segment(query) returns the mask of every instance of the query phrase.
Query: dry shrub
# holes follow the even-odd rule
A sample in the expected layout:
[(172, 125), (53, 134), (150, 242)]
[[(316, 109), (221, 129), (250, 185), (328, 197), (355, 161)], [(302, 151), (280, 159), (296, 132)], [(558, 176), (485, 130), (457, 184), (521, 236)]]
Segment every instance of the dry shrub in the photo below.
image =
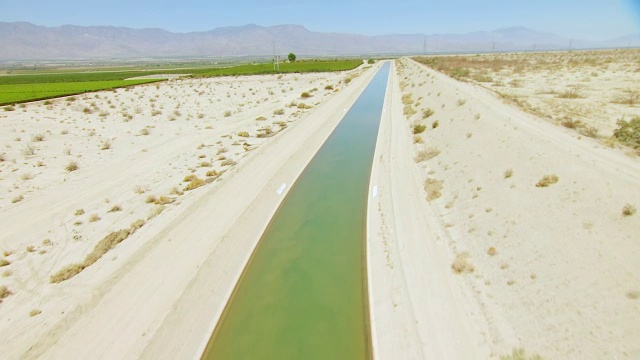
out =
[(34, 309), (29, 312), (29, 316), (31, 317), (39, 315), (39, 314), (43, 312), (42, 311), (38, 309)]
[(550, 175), (546, 175), (541, 179), (540, 179), (536, 185), (536, 187), (547, 187), (558, 182), (559, 178), (554, 174)]
[(426, 125), (422, 124), (414, 124), (412, 128), (413, 134), (419, 134), (425, 131), (426, 129)]
[(622, 214), (625, 216), (630, 216), (635, 214), (637, 210), (636, 209), (633, 205), (629, 204), (627, 204), (623, 207), (622, 211)]
[(85, 214), (85, 213), (84, 209), (77, 209), (74, 213), (75, 216), (80, 216), (84, 214)]
[(15, 197), (11, 200), (12, 203), (16, 203), (21, 201), (25, 198), (24, 197), (23, 195), (19, 195)]
[(262, 116), (260, 116), (256, 118), (256, 121), (263, 121), (267, 120), (266, 117)]
[(131, 224), (129, 228), (123, 229), (110, 233), (97, 243), (91, 253), (87, 255), (82, 263), (71, 264), (66, 266), (50, 277), (50, 283), (59, 283), (75, 276), (96, 262), (105, 254), (134, 233), (145, 224), (145, 220), (138, 220)]
[(238, 136), (243, 137), (248, 137), (250, 136), (248, 132), (244, 131), (242, 131), (238, 133)]
[(79, 166), (78, 165), (75, 161), (71, 161), (70, 163), (66, 165), (65, 170), (68, 172), (72, 172), (78, 170)]
[(525, 350), (521, 348), (519, 349), (513, 349), (511, 354), (509, 355), (504, 356), (500, 356), (500, 360), (542, 360), (544, 359), (540, 356), (536, 354), (535, 355), (527, 356)]
[(474, 267), (470, 260), (470, 256), (467, 252), (463, 252), (458, 254), (454, 260), (451, 266), (452, 271), (456, 274), (470, 273), (474, 271)]
[(568, 99), (576, 99), (585, 97), (583, 96), (575, 89), (570, 89), (572, 90), (567, 90), (561, 93), (556, 96), (557, 98)]
[(197, 178), (198, 177), (194, 174), (190, 174), (184, 177), (183, 182), (189, 182)]
[(491, 247), (487, 250), (487, 254), (490, 256), (494, 256), (497, 252), (498, 251), (494, 248), (496, 247)]
[(575, 129), (581, 126), (581, 122), (580, 120), (566, 119), (561, 122), (561, 125), (567, 128), (571, 129)]
[(511, 169), (507, 169), (504, 173), (504, 178), (507, 179), (512, 177), (513, 175), (513, 170)]
[(236, 165), (236, 162), (234, 160), (230, 159), (226, 159), (221, 162), (221, 166), (231, 166)]
[(188, 191), (193, 190), (202, 186), (206, 184), (205, 181), (197, 177), (194, 177), (184, 189), (186, 191)]
[(175, 199), (170, 197), (164, 196), (160, 196), (160, 197), (154, 200), (153, 203), (157, 205), (167, 205), (172, 203), (175, 202)]
[(404, 94), (402, 97), (402, 103), (405, 105), (411, 105), (415, 102), (414, 101), (411, 94)]
[(207, 178), (208, 177), (218, 177), (219, 175), (219, 173), (215, 170), (211, 170), (206, 173)]
[(406, 105), (403, 110), (403, 114), (408, 117), (410, 117), (417, 113), (417, 111), (410, 105)]
[(122, 207), (119, 205), (115, 205), (107, 212), (117, 212), (122, 211)]
[(88, 222), (96, 222), (100, 220), (100, 218), (98, 214), (92, 214), (89, 218)]
[(427, 119), (428, 118), (434, 114), (434, 110), (430, 108), (427, 108), (422, 110), (423, 114), (423, 119)]
[(635, 149), (640, 149), (640, 116), (636, 116), (629, 121), (621, 120), (617, 121), (618, 129), (614, 130), (614, 137), (623, 144), (631, 147)]
[(427, 178), (424, 185), (424, 188), (427, 193), (427, 200), (430, 201), (434, 200), (441, 197), (442, 195), (441, 190), (442, 192), (443, 186), (443, 182), (444, 181), (431, 178)]
[(0, 259), (0, 267), (2, 267), (7, 266), (11, 264), (11, 262), (5, 259)]
[(7, 288), (7, 287), (3, 285), (4, 286), (0, 286), (0, 303), (3, 301), (1, 300), (7, 297), (13, 293)]
[(417, 163), (429, 160), (439, 155), (440, 154), (440, 150), (439, 149), (435, 147), (431, 147), (431, 148), (420, 150), (417, 154), (415, 158), (415, 162), (417, 162)]

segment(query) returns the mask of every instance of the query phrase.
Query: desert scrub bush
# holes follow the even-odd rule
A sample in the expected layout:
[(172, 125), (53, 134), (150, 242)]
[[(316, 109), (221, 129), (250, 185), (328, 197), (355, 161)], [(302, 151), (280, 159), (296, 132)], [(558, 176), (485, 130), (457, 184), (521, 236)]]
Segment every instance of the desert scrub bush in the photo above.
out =
[(4, 286), (0, 286), (0, 303), (2, 303), (2, 300), (6, 298), (13, 293), (7, 288), (7, 286), (2, 285)]
[(408, 118), (412, 116), (418, 112), (410, 105), (406, 105), (403, 110), (403, 114)]
[(493, 78), (491, 76), (484, 74), (478, 74), (471, 77), (477, 82), (493, 82)]
[(442, 192), (443, 186), (443, 181), (432, 178), (427, 178), (424, 185), (424, 188), (427, 193), (427, 201), (431, 201), (440, 198), (442, 195), (441, 190)]
[(6, 157), (5, 153), (0, 153), (0, 162), (2, 162), (6, 161)]
[(190, 174), (184, 177), (183, 182), (189, 182), (197, 178), (198, 177), (194, 174)]
[(224, 112), (224, 117), (230, 117), (232, 114), (232, 112), (228, 110)]
[(582, 126), (578, 131), (581, 135), (593, 138), (597, 138), (598, 136), (598, 130), (596, 127), (592, 126)]
[(208, 177), (218, 177), (220, 174), (215, 170), (209, 170), (205, 175)]
[(42, 313), (42, 311), (38, 309), (34, 309), (29, 312), (29, 316), (32, 317), (36, 316)]
[(41, 142), (45, 140), (45, 135), (43, 134), (36, 134), (31, 137), (32, 142)]
[(451, 266), (452, 271), (456, 274), (470, 273), (474, 271), (474, 267), (467, 252), (462, 252), (457, 255), (453, 262)]
[(538, 187), (547, 187), (558, 182), (559, 178), (554, 174), (550, 175), (546, 175), (537, 182), (535, 186)]
[(297, 106), (297, 108), (302, 109), (311, 109), (313, 106), (303, 103), (299, 103)]
[(23, 195), (19, 195), (17, 196), (13, 198), (12, 198), (11, 202), (14, 203), (20, 202), (20, 201), (24, 200), (24, 196)]
[(266, 121), (267, 119), (267, 118), (263, 116), (260, 116), (256, 118), (256, 121)]
[(405, 105), (411, 105), (415, 102), (414, 101), (412, 98), (412, 94), (404, 94), (402, 97), (402, 103)]
[(242, 131), (238, 133), (238, 136), (241, 137), (248, 137), (250, 136), (248, 132), (244, 131)]
[(305, 92), (301, 93), (300, 97), (303, 98), (303, 99), (312, 97), (312, 95), (308, 92)]
[(111, 141), (108, 139), (104, 139), (103, 141), (102, 139), (100, 146), (100, 150), (106, 150), (111, 149)]
[(432, 129), (437, 129), (435, 128), (439, 127), (439, 122), (440, 121), (436, 120), (434, 121), (433, 121), (432, 125)]
[(456, 67), (451, 70), (448, 74), (454, 78), (460, 80), (462, 80), (469, 77), (470, 75), (470, 70), (466, 68), (458, 67)]
[(145, 220), (138, 220), (131, 224), (129, 228), (122, 229), (111, 233), (106, 236), (97, 243), (91, 253), (88, 254), (82, 262), (68, 265), (64, 267), (54, 274), (50, 276), (50, 283), (59, 283), (75, 276), (96, 262), (105, 254), (134, 233), (145, 224)]
[(90, 222), (96, 222), (100, 220), (101, 220), (101, 219), (98, 214), (95, 214), (95, 213), (91, 215), (90, 216), (88, 220)]
[(512, 169), (508, 169), (506, 170), (505, 170), (504, 174), (504, 178), (507, 179), (512, 177), (513, 175), (513, 171)]
[(571, 90), (566, 90), (556, 96), (557, 98), (566, 99), (574, 99), (583, 98), (583, 96), (576, 90), (578, 89), (569, 89)]
[(9, 112), (11, 111), (15, 111), (15, 107), (11, 105), (7, 106), (6, 106), (2, 109), (5, 109), (3, 110)]
[(2, 267), (7, 266), (11, 264), (11, 262), (5, 259), (0, 259), (0, 267)]
[(199, 165), (199, 167), (210, 167), (213, 165), (209, 162), (208, 162), (204, 161), (206, 162), (201, 162)]
[(36, 149), (35, 147), (29, 144), (28, 144), (22, 149), (21, 153), (25, 156), (31, 156), (35, 155)]
[(629, 204), (627, 204), (622, 208), (622, 212), (623, 216), (630, 216), (635, 214), (637, 210), (636, 209), (633, 205)]
[(154, 199), (153, 203), (157, 205), (165, 205), (172, 204), (174, 201), (175, 203), (175, 198), (165, 196), (161, 196), (159, 197)]
[(543, 360), (543, 358), (539, 355), (535, 354), (530, 356), (527, 356), (525, 350), (521, 348), (517, 349), (513, 349), (511, 354), (503, 356), (500, 356), (500, 360)]
[(327, 85), (323, 88), (326, 90), (334, 90), (334, 89), (333, 85)]
[(496, 248), (494, 247), (489, 247), (487, 251), (487, 254), (490, 256), (495, 256), (497, 252)]
[(72, 172), (78, 170), (79, 168), (78, 164), (74, 161), (72, 161), (64, 167), (67, 172)]
[(77, 209), (74, 213), (75, 216), (81, 216), (81, 215), (85, 214), (85, 210), (83, 209)]
[(428, 118), (434, 114), (434, 110), (430, 108), (425, 108), (427, 109), (423, 109), (422, 112), (423, 113), (422, 116), (423, 119), (427, 119)]
[(236, 162), (234, 160), (230, 159), (226, 159), (221, 162), (221, 166), (231, 166), (236, 165)]
[(466, 104), (467, 102), (467, 100), (465, 99), (458, 99), (456, 102), (456, 103), (458, 106), (462, 106)]
[(413, 138), (413, 142), (414, 144), (423, 143), (423, 141), (421, 137), (421, 136), (418, 135), (414, 135)]
[(629, 90), (625, 90), (623, 94), (616, 96), (612, 102), (614, 103), (626, 105), (634, 105), (640, 102), (640, 91)]
[(426, 125), (422, 124), (414, 124), (412, 127), (413, 134), (419, 134), (425, 131), (426, 129)]
[(276, 115), (284, 115), (285, 111), (284, 109), (277, 109), (275, 110), (274, 110), (273, 114)]
[(431, 148), (420, 150), (417, 154), (414, 160), (418, 163), (421, 162), (429, 160), (439, 155), (440, 154), (440, 150), (439, 149), (435, 147), (431, 147)]
[(122, 211), (122, 207), (119, 205), (115, 205), (107, 212), (117, 212)]
[(206, 184), (207, 183), (203, 180), (197, 177), (194, 177), (187, 185), (184, 189), (186, 191), (188, 191), (196, 189)]
[(581, 121), (579, 120), (575, 120), (567, 118), (562, 121), (561, 124), (563, 126), (570, 129), (575, 129), (581, 126)]
[(623, 144), (631, 147), (635, 149), (640, 149), (640, 116), (635, 116), (629, 121), (622, 120), (622, 119), (617, 122), (618, 128), (614, 132), (614, 136), (617, 140)]

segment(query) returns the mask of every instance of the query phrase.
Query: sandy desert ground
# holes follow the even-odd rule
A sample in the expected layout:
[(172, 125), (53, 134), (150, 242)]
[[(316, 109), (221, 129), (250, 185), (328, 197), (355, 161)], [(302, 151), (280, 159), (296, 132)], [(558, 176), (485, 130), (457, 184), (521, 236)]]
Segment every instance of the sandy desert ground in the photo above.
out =
[(514, 104), (553, 123), (573, 129), (582, 135), (596, 138), (609, 139), (617, 126), (616, 122), (621, 119), (626, 120), (640, 115), (640, 49), (614, 49), (612, 50), (589, 50), (554, 52), (489, 54), (455, 57), (442, 57), (445, 66), (451, 70), (457, 68), (469, 70), (468, 76), (460, 72), (448, 71), (462, 80), (474, 82), (499, 94), (506, 101)]
[[(139, 358), (146, 347), (150, 358), (156, 358), (150, 345), (171, 316), (198, 274), (197, 269), (211, 264), (224, 267), (207, 283), (223, 282), (221, 286), (203, 289), (195, 296), (212, 295), (206, 291), (220, 291), (208, 314), (220, 311), (253, 247), (284, 194), (275, 194), (281, 183), (291, 184), (354, 100), (375, 70), (365, 66), (351, 72), (175, 80), (169, 82), (27, 104), (2, 115), (0, 178), (0, 207), (3, 299), (0, 308), (1, 353), (7, 358)], [(216, 318), (198, 313), (209, 302), (197, 298), (193, 307), (203, 327), (192, 324), (182, 336), (191, 340), (182, 342), (174, 332), (169, 335), (179, 351), (198, 352)], [(175, 358), (166, 343), (159, 350), (164, 357)], [(242, 241), (227, 243), (235, 236), (242, 236)]]
[(537, 354), (546, 359), (634, 359), (640, 356), (640, 222), (634, 210), (640, 203), (640, 162), (624, 148), (608, 148), (593, 138), (577, 136), (573, 130), (553, 124), (504, 101), (500, 96), (478, 85), (461, 82), (406, 58), (396, 62), (397, 71), (386, 107), (391, 114), (384, 117), (378, 145), (371, 186), (378, 186), (378, 198), (369, 204), (370, 214), (370, 274), (375, 346), (380, 358), (451, 358), (460, 359), (497, 358), (522, 348), (530, 355)]
[[(129, 89), (29, 105), (3, 117), (0, 208), (6, 264), (0, 282), (10, 291), (0, 307), (1, 352), (9, 358), (175, 359), (199, 357), (251, 252), (283, 196), (276, 189), (293, 182), (381, 65), (345, 73), (174, 81)], [(378, 359), (496, 359), (519, 348), (548, 359), (636, 359), (640, 354), (640, 213), (640, 161), (625, 147), (609, 145), (547, 120), (555, 115), (539, 117), (481, 85), (456, 80), (408, 59), (399, 59), (392, 66), (371, 179), (367, 245), (373, 349)], [(88, 256), (103, 237), (113, 232), (127, 238), (95, 262)], [(79, 264), (80, 274), (53, 284), (50, 277), (69, 264)], [(313, 106), (310, 110), (290, 106), (292, 101)], [(602, 122), (614, 126), (619, 112)], [(184, 180), (192, 174), (205, 181)], [(73, 161), (78, 170), (64, 169)], [(304, 90), (314, 96), (300, 99)], [(631, 114), (636, 108), (620, 106)]]

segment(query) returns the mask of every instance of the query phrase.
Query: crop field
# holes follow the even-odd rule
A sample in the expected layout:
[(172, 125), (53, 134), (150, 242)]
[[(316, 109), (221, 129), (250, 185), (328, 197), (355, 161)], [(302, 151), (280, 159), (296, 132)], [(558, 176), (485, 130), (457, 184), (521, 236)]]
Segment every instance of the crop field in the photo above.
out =
[(362, 60), (354, 60), (314, 61), (304, 61), (289, 63), (281, 63), (278, 71), (274, 71), (272, 63), (251, 64), (225, 67), (163, 69), (152, 70), (102, 71), (64, 72), (59, 73), (0, 76), (0, 105), (51, 98), (55, 97), (141, 84), (159, 81), (154, 79), (124, 80), (131, 78), (142, 76), (158, 74), (188, 74), (193, 77), (207, 77), (270, 74), (300, 72), (298, 73), (352, 70), (362, 64)]
[(41, 83), (0, 85), (0, 105), (10, 104), (27, 101), (52, 98), (61, 96), (77, 94), (94, 91), (117, 88), (148, 83), (158, 81), (151, 79), (145, 80), (132, 80), (96, 81), (74, 82)]

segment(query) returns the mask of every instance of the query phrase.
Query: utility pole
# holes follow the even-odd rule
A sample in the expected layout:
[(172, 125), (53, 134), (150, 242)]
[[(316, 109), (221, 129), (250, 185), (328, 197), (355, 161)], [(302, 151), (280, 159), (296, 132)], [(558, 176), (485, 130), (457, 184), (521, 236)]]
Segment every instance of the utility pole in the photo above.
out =
[(277, 62), (275, 46), (275, 37), (273, 40), (273, 57), (274, 71), (276, 71)]

